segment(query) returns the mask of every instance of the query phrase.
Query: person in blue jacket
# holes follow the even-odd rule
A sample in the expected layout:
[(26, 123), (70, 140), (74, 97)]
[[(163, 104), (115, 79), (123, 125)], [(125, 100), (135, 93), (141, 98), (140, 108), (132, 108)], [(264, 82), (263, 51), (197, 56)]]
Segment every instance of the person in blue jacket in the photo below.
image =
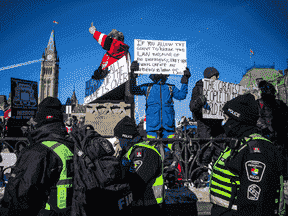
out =
[[(134, 71), (140, 70), (137, 61), (133, 61), (131, 65), (131, 79), (130, 92), (135, 95), (146, 95), (146, 126), (147, 138), (156, 138), (157, 136), (156, 131), (162, 129), (162, 138), (174, 138), (175, 130), (175, 112), (174, 108), (173, 99), (174, 98), (178, 100), (183, 100), (186, 98), (188, 91), (188, 80), (191, 75), (188, 68), (184, 71), (184, 74), (181, 80), (182, 85), (180, 90), (174, 85), (166, 83), (169, 75), (157, 74), (152, 74), (148, 77), (154, 82), (152, 83), (148, 83), (137, 86), (136, 82), (137, 74), (134, 74)], [(172, 147), (168, 144), (169, 148)]]

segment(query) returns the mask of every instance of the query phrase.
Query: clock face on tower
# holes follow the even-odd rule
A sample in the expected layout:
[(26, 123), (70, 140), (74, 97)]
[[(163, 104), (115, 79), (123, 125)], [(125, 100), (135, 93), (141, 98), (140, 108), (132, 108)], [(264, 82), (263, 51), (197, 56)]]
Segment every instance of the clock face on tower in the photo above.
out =
[(50, 53), (47, 57), (48, 60), (51, 60), (52, 56)]

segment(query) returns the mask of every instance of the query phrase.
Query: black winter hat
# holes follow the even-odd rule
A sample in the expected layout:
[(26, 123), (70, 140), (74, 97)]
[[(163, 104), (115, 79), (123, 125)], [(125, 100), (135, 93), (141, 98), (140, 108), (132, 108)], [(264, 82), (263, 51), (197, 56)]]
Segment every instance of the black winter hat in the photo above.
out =
[(207, 67), (204, 71), (204, 78), (210, 78), (215, 75), (218, 76), (219, 74), (218, 70), (216, 68), (212, 67)]
[(250, 94), (241, 95), (227, 102), (226, 103), (223, 108), (223, 112), (230, 117), (240, 122), (246, 123), (249, 125), (255, 125), (259, 117), (258, 104), (253, 95), (249, 93)]
[(37, 126), (40, 126), (46, 124), (57, 122), (63, 122), (64, 125), (63, 118), (62, 105), (58, 98), (48, 97), (47, 97), (38, 105), (38, 109), (36, 115), (35, 121), (37, 124)]
[(276, 90), (274, 86), (275, 85), (273, 85), (270, 83), (264, 80), (262, 81), (258, 84), (258, 87), (261, 91), (261, 95), (272, 95), (274, 96), (276, 92)]
[(131, 139), (139, 135), (138, 132), (137, 127), (135, 121), (131, 118), (127, 116), (126, 115), (123, 119), (118, 122), (114, 129), (114, 136), (119, 137), (117, 138), (122, 138)]

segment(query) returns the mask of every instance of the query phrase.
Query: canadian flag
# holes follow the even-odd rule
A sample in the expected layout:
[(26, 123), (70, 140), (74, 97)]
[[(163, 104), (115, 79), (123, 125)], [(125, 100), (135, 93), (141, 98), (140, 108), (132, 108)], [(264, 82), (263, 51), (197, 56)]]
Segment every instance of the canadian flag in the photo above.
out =
[(144, 130), (146, 130), (146, 117), (145, 115), (144, 122)]

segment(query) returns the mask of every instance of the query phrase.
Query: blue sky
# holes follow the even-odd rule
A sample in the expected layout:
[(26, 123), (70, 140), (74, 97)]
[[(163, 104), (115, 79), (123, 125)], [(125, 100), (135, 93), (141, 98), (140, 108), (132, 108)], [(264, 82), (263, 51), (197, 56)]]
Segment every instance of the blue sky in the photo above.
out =
[[(189, 81), (188, 95), (184, 101), (175, 101), (176, 118), (177, 122), (183, 115), (190, 117), (189, 104), (193, 87), (197, 81), (203, 77), (203, 72), (206, 67), (213, 66), (220, 72), (220, 80), (227, 82), (239, 83), (246, 68), (252, 66), (252, 63), (272, 65), (275, 61), (275, 69), (280, 70), (287, 68), (288, 48), (287, 31), (288, 33), (287, 1), (273, 1), (255, 0), (251, 1), (237, 0), (228, 0), (152, 1), (113, 1), (99, 1), (95, 0), (81, 1), (72, 0), (66, 1), (56, 0), (38, 1), (34, 0), (26, 1), (7, 0), (0, 3), (0, 68), (39, 59), (47, 46), (53, 26), (55, 31), (56, 46), (60, 60), (59, 85), (59, 98), (63, 104), (72, 95), (75, 84), (76, 95), (80, 103), (83, 104), (85, 93), (85, 82), (90, 79), (94, 71), (99, 65), (105, 52), (88, 31), (91, 23), (101, 32), (107, 34), (114, 28), (124, 33), (125, 43), (129, 45), (132, 61), (134, 57), (134, 39), (187, 41), (187, 63), (192, 75)], [(0, 95), (10, 95), (10, 77), (31, 80), (39, 82), (41, 64), (39, 62), (28, 65), (1, 71), (1, 78)], [(141, 95), (138, 99), (138, 109), (143, 111), (140, 115), (144, 115), (145, 103), (145, 97)], [(176, 85), (179, 89), (181, 76), (170, 76), (167, 82)], [(139, 84), (151, 82), (147, 75), (142, 75), (137, 80)], [(250, 58), (250, 48), (254, 51), (255, 55)], [(59, 24), (52, 24), (55, 19)]]

